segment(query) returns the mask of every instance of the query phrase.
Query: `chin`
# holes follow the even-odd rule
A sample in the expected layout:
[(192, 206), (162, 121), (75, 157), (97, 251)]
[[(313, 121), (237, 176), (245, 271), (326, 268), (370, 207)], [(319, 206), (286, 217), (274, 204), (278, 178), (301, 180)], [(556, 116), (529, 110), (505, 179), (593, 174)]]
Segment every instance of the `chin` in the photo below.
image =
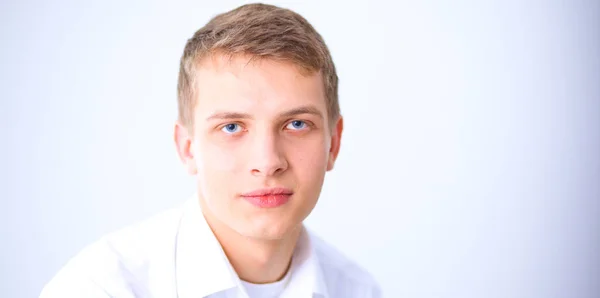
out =
[(238, 231), (244, 236), (252, 238), (268, 240), (273, 240), (282, 239), (291, 234), (301, 223), (294, 224), (288, 220), (278, 220), (258, 219), (254, 219), (250, 222), (240, 223), (241, 229)]

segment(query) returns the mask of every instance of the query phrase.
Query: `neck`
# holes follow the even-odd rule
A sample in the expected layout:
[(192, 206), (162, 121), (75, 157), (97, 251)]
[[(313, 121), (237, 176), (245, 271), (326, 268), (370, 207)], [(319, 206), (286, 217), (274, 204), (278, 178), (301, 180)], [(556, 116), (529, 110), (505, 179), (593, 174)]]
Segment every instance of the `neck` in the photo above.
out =
[(252, 283), (261, 284), (274, 282), (283, 278), (287, 272), (290, 266), (293, 253), (302, 228), (301, 226), (296, 228), (282, 239), (261, 239), (244, 236), (222, 223), (208, 212), (203, 212), (208, 223), (223, 249), (229, 261), (236, 272), (240, 279)]

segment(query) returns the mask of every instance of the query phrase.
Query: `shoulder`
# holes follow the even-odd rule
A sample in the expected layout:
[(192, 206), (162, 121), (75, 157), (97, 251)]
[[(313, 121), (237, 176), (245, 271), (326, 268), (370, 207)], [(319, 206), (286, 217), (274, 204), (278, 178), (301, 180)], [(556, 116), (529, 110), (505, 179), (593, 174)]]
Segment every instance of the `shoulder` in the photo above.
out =
[(40, 297), (46, 298), (55, 297), (135, 297), (148, 291), (148, 283), (154, 278), (153, 271), (165, 275), (173, 264), (174, 250), (179, 222), (183, 213), (183, 208), (179, 206), (164, 211), (150, 218), (106, 235), (83, 249), (75, 256), (67, 262), (44, 288)]
[(341, 296), (346, 297), (353, 297), (357, 294), (361, 297), (381, 297), (380, 286), (370, 273), (355, 262), (350, 259), (334, 247), (312, 233), (310, 233), (311, 244), (315, 252), (325, 280), (329, 292), (335, 297)]

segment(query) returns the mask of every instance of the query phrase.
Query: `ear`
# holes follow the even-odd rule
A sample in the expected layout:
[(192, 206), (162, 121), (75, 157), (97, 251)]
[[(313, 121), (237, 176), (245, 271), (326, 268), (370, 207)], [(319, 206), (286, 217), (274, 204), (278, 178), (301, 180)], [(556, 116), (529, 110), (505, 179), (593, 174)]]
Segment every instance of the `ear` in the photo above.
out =
[(328, 158), (327, 171), (329, 171), (333, 169), (335, 161), (339, 153), (341, 143), (341, 139), (343, 130), (343, 118), (341, 115), (335, 123), (332, 131), (330, 149)]
[(197, 175), (197, 169), (196, 162), (194, 158), (193, 145), (193, 137), (188, 129), (178, 121), (175, 123), (174, 134), (174, 139), (178, 155), (190, 175)]

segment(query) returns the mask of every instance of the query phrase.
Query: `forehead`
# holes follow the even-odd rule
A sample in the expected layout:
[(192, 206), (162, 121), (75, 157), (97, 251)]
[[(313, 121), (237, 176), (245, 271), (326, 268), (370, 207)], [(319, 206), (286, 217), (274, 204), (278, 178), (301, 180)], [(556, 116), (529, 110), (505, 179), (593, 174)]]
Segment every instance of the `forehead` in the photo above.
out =
[(202, 60), (197, 67), (195, 80), (196, 98), (196, 114), (203, 114), (212, 113), (216, 110), (234, 110), (240, 112), (275, 112), (300, 106), (313, 105), (326, 116), (326, 99), (321, 72), (308, 72), (295, 64), (271, 59), (259, 59), (246, 55), (229, 56), (221, 55), (212, 55)]

